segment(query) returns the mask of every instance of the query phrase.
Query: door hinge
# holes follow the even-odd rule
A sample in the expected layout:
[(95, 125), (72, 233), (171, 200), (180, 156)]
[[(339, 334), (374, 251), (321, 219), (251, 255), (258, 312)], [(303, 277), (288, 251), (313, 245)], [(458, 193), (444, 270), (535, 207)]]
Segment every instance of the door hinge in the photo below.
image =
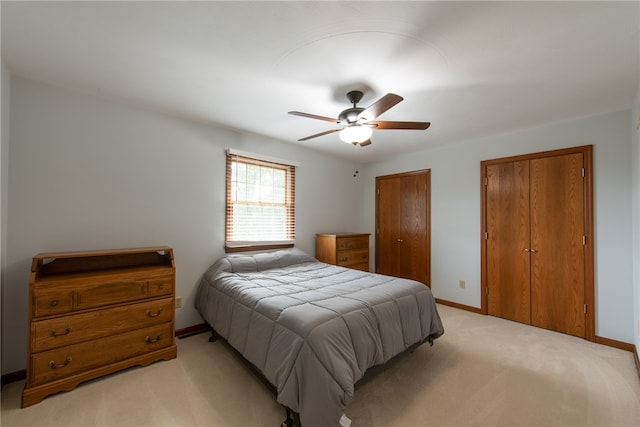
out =
[(584, 314), (587, 314), (587, 304), (584, 304)]
[(583, 245), (586, 245), (586, 237), (584, 234), (582, 239)]
[(484, 181), (484, 185), (487, 186), (488, 186), (488, 177), (485, 177)]
[(485, 240), (488, 240), (488, 232), (485, 232)]
[(583, 166), (582, 171), (582, 176), (584, 179), (585, 175), (585, 169)]
[(489, 295), (489, 289), (487, 286), (485, 289), (485, 294), (488, 295)]

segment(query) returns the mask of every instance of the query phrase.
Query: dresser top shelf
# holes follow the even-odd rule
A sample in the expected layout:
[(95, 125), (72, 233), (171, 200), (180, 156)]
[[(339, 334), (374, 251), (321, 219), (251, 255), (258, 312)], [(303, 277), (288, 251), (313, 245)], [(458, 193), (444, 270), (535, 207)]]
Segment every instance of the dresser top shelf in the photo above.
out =
[(175, 268), (172, 248), (167, 246), (157, 246), (155, 247), (137, 248), (106, 250), (70, 252), (41, 253), (33, 257), (31, 271), (39, 278), (63, 275), (70, 275), (89, 272), (130, 269), (153, 267), (162, 267)]
[(337, 233), (317, 233), (316, 236), (337, 237), (353, 237), (368, 236), (372, 233), (367, 233), (347, 232), (339, 232)]

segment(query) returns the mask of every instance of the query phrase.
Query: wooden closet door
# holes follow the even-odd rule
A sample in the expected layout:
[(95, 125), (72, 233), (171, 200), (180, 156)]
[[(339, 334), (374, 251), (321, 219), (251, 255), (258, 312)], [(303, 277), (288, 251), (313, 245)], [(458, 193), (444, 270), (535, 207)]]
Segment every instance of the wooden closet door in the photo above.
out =
[[(482, 197), (482, 222), (485, 228), (482, 249), (482, 276), (483, 286), (482, 312), (595, 341), (593, 207), (592, 176), (592, 146), (583, 146), (485, 161), (481, 163), (483, 176)], [(518, 285), (525, 282), (528, 276), (529, 287)]]
[(402, 231), (401, 227), (402, 181), (400, 178), (377, 179), (376, 221), (376, 273), (399, 277), (400, 273), (400, 242)]
[(532, 310), (531, 321), (533, 325), (585, 338), (585, 245), (584, 240), (585, 233), (584, 214), (583, 153), (535, 159), (531, 160), (530, 172), (531, 204), (531, 304)]
[(377, 273), (416, 280), (428, 286), (430, 275), (430, 228), (429, 204), (430, 170), (421, 170), (417, 171), (380, 177), (376, 177), (376, 269)]
[(428, 276), (427, 269), (430, 263), (428, 259), (427, 240), (427, 174), (404, 176), (401, 181), (402, 193), (400, 220), (400, 239), (399, 276), (417, 281), (426, 284)]
[(530, 275), (529, 168), (529, 161), (517, 161), (488, 165), (486, 171), (487, 251), (486, 267), (488, 286), (488, 314), (528, 324), (531, 320)]

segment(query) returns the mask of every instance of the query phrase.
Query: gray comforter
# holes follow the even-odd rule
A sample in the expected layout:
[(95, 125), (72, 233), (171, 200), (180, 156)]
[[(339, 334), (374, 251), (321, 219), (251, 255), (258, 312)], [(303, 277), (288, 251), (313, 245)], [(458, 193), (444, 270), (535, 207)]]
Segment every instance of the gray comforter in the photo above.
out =
[(236, 254), (225, 256), (212, 265), (202, 278), (196, 298), (196, 308), (207, 322), (266, 377), (277, 388), (277, 401), (299, 413), (303, 427), (336, 427), (345, 407), (353, 398), (355, 384), (370, 367), (384, 363), (414, 344), (435, 339), (444, 332), (430, 289), (419, 282), (343, 268), (322, 263), (296, 248), (288, 250), (255, 254)]

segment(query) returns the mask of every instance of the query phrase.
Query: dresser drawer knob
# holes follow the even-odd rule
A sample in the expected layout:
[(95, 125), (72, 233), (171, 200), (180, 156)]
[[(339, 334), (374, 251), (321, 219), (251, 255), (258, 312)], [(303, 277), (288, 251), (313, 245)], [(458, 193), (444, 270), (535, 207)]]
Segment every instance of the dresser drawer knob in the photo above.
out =
[(146, 342), (151, 344), (154, 343), (158, 342), (161, 338), (161, 335), (157, 335), (155, 338), (149, 337), (151, 336), (146, 336), (145, 339)]
[(146, 315), (151, 318), (159, 316), (163, 310), (164, 309), (160, 308), (155, 311), (157, 312), (152, 312), (151, 310), (147, 310)]
[(72, 327), (68, 325), (63, 333), (56, 333), (56, 332), (53, 328), (50, 332), (50, 334), (52, 337), (56, 337), (63, 336), (68, 334), (72, 331)]
[(57, 300), (53, 300), (50, 302), (50, 306), (52, 307), (56, 307), (58, 305), (58, 301)]
[(50, 368), (55, 369), (57, 369), (65, 367), (72, 361), (72, 357), (71, 356), (67, 356), (67, 357), (63, 363), (61, 364), (56, 364), (56, 362), (52, 360), (49, 363)]

